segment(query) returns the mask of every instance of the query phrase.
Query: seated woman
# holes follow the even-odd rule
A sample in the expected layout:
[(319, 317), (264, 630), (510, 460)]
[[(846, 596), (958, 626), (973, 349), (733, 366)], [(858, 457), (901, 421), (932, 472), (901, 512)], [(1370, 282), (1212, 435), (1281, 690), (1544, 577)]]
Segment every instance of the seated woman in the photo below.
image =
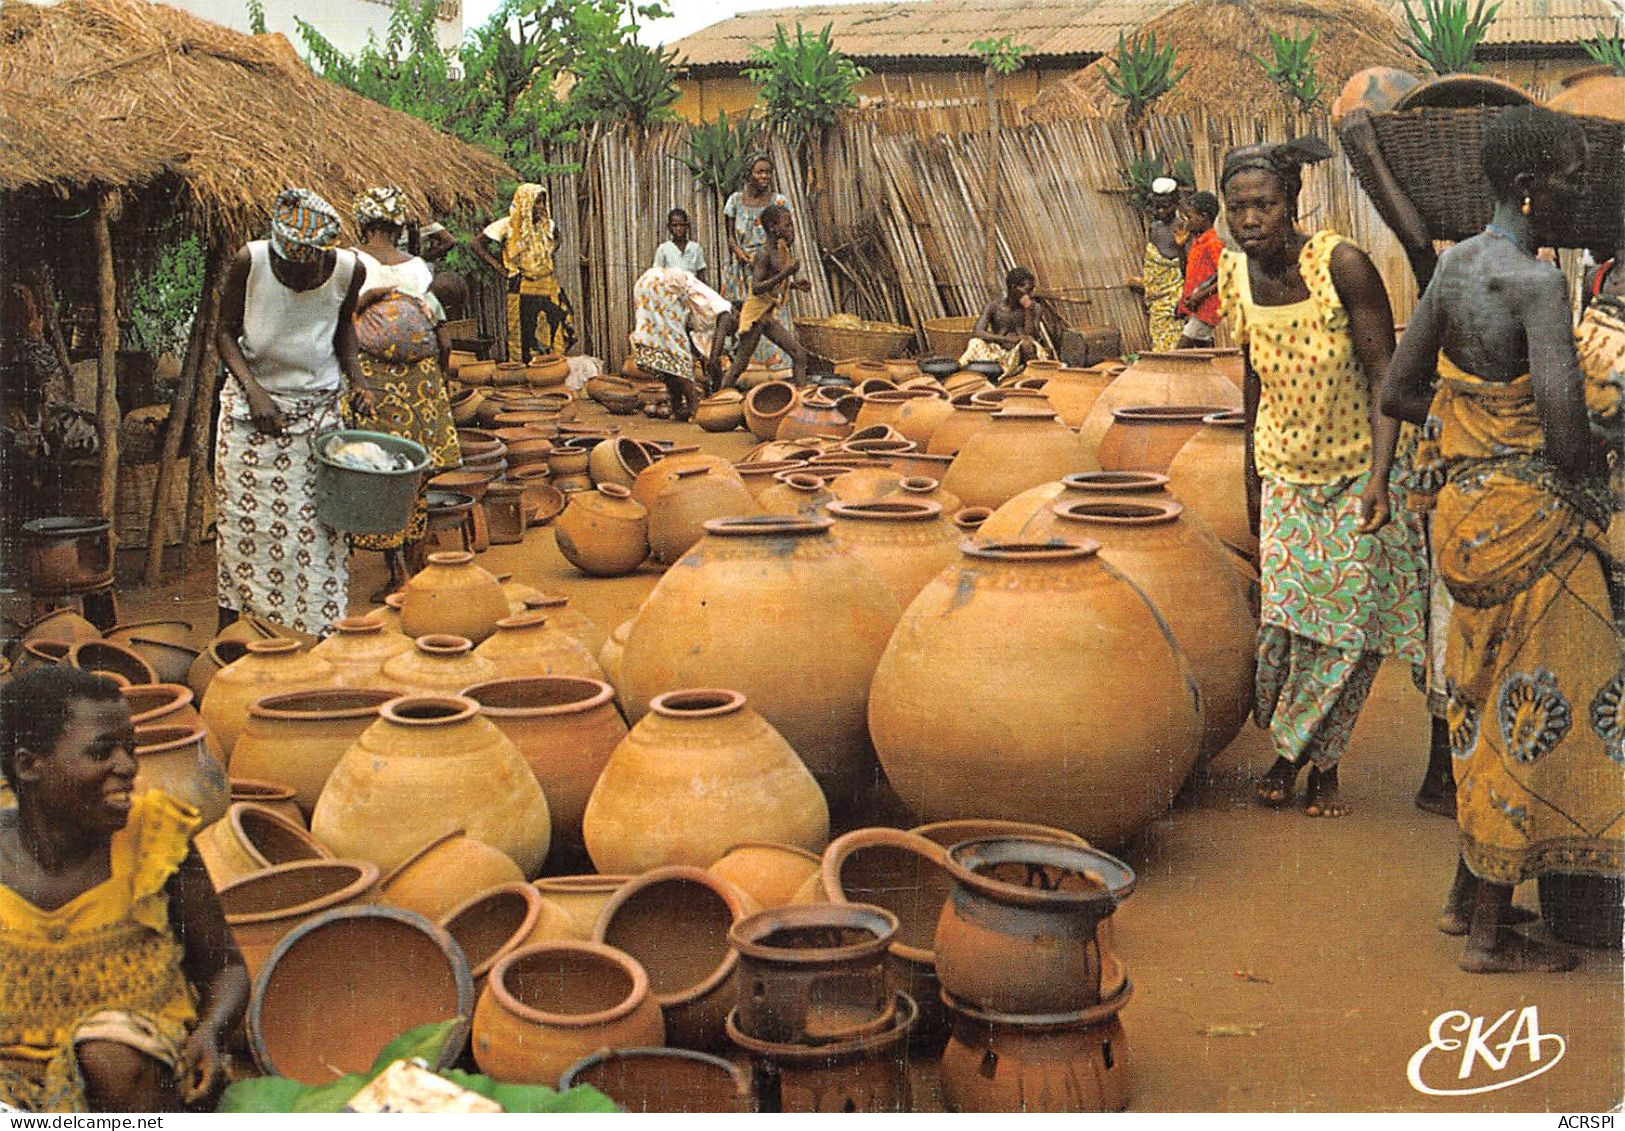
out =
[(1033, 294), (1037, 281), (1031, 270), (1017, 266), (1006, 275), (1006, 295), (989, 302), (976, 324), (966, 350), (959, 359), (960, 366), (979, 361), (991, 361), (1002, 365), (1002, 377), (1010, 377), (1022, 369), (1029, 360), (1052, 358), (1063, 327), (1058, 315)]
[(654, 267), (643, 273), (634, 285), (635, 324), (631, 336), (634, 359), (640, 367), (659, 375), (666, 384), (674, 418), (686, 421), (691, 417), (698, 398), (694, 368), (697, 359), (712, 383), (722, 375), (720, 362), (722, 342), (737, 327), (737, 317), (731, 303), (683, 268)]
[(112, 680), (65, 667), (43, 667), (26, 672), (0, 690), (0, 770), (16, 794), (17, 808), (0, 810), (0, 1063), (0, 1103), (31, 1112), (172, 1111), (209, 1094), (222, 1077), (223, 1045), (245, 1009), (250, 981), (205, 868), (189, 841), (199, 822), (196, 812), (160, 791), (135, 792), (134, 730), (127, 703)]

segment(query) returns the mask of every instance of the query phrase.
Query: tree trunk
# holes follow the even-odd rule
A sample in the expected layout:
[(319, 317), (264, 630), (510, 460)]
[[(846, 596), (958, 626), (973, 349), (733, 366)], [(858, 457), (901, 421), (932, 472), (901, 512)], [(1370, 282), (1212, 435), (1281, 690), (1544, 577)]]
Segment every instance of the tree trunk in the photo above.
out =
[(986, 206), (984, 263), (987, 285), (997, 287), (998, 251), (998, 216), (1002, 203), (1002, 181), (999, 172), (1001, 140), (995, 73), (991, 65), (984, 68), (984, 82), (987, 114), (988, 190)]
[(111, 239), (111, 222), (115, 199), (111, 190), (103, 190), (96, 198), (93, 217), (94, 250), (97, 258), (99, 344), (98, 371), (97, 420), (100, 443), (100, 481), (97, 495), (99, 514), (111, 520), (114, 516), (119, 451), (118, 436), (120, 418), (116, 384), (116, 363), (120, 336), (117, 306), (117, 287)]
[[(219, 324), (220, 297), (218, 284), (205, 296), (199, 313), (205, 317), (203, 347), (195, 377), (191, 414), (194, 420), (189, 451), (189, 476), (184, 533), (182, 541), (182, 569), (197, 565), (204, 532), (205, 496), (213, 490), (210, 459), (215, 386), (219, 367), (216, 340)], [(232, 252), (229, 247), (211, 249), (211, 275), (218, 281)]]

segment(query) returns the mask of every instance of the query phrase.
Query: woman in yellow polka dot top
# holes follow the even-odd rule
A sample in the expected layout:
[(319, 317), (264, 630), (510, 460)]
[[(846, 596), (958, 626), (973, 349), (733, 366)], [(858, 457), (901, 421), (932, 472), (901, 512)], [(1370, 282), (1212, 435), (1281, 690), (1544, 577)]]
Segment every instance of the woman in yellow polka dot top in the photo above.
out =
[(1364, 251), (1330, 230), (1306, 235), (1295, 227), (1302, 165), (1331, 155), (1324, 144), (1313, 138), (1283, 144), (1241, 147), (1227, 153), (1221, 177), (1228, 227), (1242, 251), (1222, 253), (1218, 293), (1247, 360), (1244, 399), (1249, 423), (1247, 473), (1249, 511), (1258, 525), (1263, 592), (1255, 719), (1270, 729), (1277, 761), (1258, 785), (1259, 800), (1275, 808), (1292, 801), (1297, 772), (1311, 762), (1304, 810), (1309, 816), (1338, 817), (1348, 811), (1338, 792), (1337, 764), (1384, 655), (1423, 662), (1426, 571), (1420, 527), (1390, 480), (1399, 424), (1377, 411), (1373, 390), (1383, 377), (1394, 346), (1393, 320), (1384, 283)]

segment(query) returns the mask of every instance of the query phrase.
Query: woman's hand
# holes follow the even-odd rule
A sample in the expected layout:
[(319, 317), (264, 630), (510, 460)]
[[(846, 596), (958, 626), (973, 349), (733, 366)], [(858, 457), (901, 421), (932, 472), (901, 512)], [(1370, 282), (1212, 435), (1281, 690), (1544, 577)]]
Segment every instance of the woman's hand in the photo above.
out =
[(1361, 494), (1359, 508), (1361, 521), (1358, 529), (1360, 534), (1374, 534), (1391, 520), (1391, 512), (1386, 477), (1380, 479), (1373, 474)]
[(359, 416), (374, 417), (377, 411), (376, 399), (370, 389), (360, 385), (352, 386), (349, 394), (352, 411)]
[(734, 256), (738, 262), (747, 267), (751, 265), (753, 261), (753, 257), (741, 248), (736, 245), (732, 249)]
[(250, 417), (257, 430), (268, 435), (281, 436), (287, 423), (271, 397), (257, 386), (251, 389), (246, 390)]
[(189, 1078), (181, 1082), (182, 1098), (186, 1103), (192, 1103), (208, 1095), (214, 1088), (222, 1075), (223, 1045), (220, 1032), (206, 1023), (200, 1023), (189, 1036), (185, 1048), (185, 1057), (189, 1070)]

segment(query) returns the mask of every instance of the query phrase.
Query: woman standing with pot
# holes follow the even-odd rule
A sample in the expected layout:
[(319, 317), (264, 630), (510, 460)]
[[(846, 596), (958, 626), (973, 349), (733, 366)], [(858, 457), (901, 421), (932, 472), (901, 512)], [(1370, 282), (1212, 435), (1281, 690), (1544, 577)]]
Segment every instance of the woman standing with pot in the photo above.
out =
[[(773, 170), (771, 159), (763, 152), (749, 158), (744, 188), (731, 194), (724, 205), (725, 226), (730, 256), (723, 269), (722, 293), (738, 310), (751, 295), (752, 268), (756, 254), (767, 244), (768, 237), (761, 220), (763, 211), (772, 204), (790, 212), (789, 198), (772, 190)], [(789, 369), (793, 364), (787, 354), (763, 335), (751, 358), (773, 369)]]
[[(548, 205), (546, 190), (541, 184), (524, 183), (517, 186), (508, 215), (489, 224), (472, 244), (476, 256), (508, 279), (507, 316), (507, 360), (524, 363), (540, 353), (566, 354), (576, 343), (573, 305), (557, 279), (554, 258), (558, 232)], [(500, 258), (492, 253), (486, 242), (498, 249)]]
[(1246, 475), (1249, 512), (1259, 532), (1262, 609), (1254, 718), (1270, 730), (1277, 761), (1257, 786), (1260, 801), (1275, 808), (1292, 802), (1298, 771), (1311, 762), (1304, 812), (1314, 817), (1341, 817), (1348, 811), (1338, 792), (1338, 762), (1385, 655), (1425, 664), (1423, 620), (1427, 576), (1419, 525), (1390, 481), (1399, 423), (1378, 411), (1374, 390), (1385, 372), (1395, 342), (1391, 309), (1382, 279), (1363, 250), (1327, 229), (1306, 236), (1295, 227), (1302, 165), (1331, 155), (1325, 144), (1308, 137), (1297, 142), (1232, 149), (1225, 157), (1221, 180), (1230, 230), (1242, 249), (1220, 257), (1218, 290), (1245, 358), (1244, 405), (1248, 421)]

